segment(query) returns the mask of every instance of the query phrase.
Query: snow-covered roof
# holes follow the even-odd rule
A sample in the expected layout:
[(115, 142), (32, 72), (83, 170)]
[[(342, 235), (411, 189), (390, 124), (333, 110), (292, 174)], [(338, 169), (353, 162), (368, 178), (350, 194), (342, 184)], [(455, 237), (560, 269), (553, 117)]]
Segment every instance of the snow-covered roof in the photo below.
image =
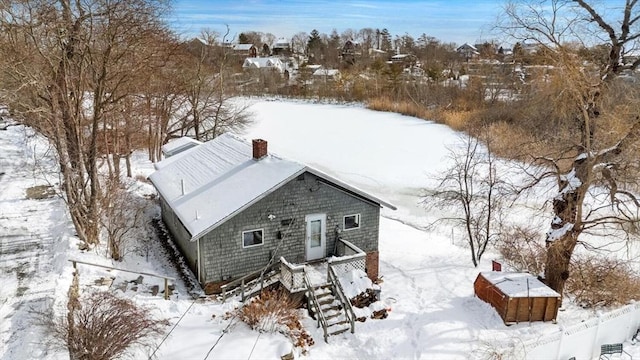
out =
[(281, 38), (277, 40), (277, 41), (273, 46), (273, 48), (288, 48), (290, 45), (289, 41), (283, 38)]
[(469, 51), (477, 52), (477, 48), (474, 46), (468, 43), (464, 43), (456, 49), (456, 51), (471, 50)]
[(319, 68), (321, 69), (318, 69), (313, 72), (313, 76), (335, 76), (340, 75), (340, 71), (337, 69), (325, 69)]
[(202, 236), (304, 172), (309, 172), (334, 184), (380, 205), (394, 209), (395, 207), (356, 188), (308, 166), (270, 154), (258, 161), (253, 158), (252, 145), (245, 140), (229, 133), (225, 133), (219, 137), (159, 162), (156, 171), (148, 177), (163, 198), (173, 210), (194, 240)]
[(534, 276), (528, 273), (502, 272), (493, 271), (489, 272), (482, 272), (481, 275), (488, 281), (493, 284), (506, 295), (513, 298), (526, 297), (561, 297), (558, 293), (543, 283)]
[(285, 65), (279, 58), (275, 57), (249, 57), (251, 58), (246, 58), (243, 64), (243, 68), (269, 69), (276, 69), (283, 73)]
[(191, 138), (187, 137), (182, 137), (175, 139), (162, 146), (161, 150), (165, 157), (170, 157), (175, 155), (192, 147), (202, 144), (201, 142)]
[(247, 51), (251, 49), (254, 45), (252, 44), (234, 44), (233, 47), (234, 50), (243, 51)]

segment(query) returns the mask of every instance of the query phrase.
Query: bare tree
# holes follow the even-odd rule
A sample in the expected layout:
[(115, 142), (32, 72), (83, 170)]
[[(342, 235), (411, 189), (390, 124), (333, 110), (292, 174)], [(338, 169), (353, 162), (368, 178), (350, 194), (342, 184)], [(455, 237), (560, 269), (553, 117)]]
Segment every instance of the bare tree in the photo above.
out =
[(307, 42), (309, 35), (305, 32), (299, 32), (295, 34), (294, 34), (291, 40), (291, 44), (292, 52), (296, 54), (304, 54), (306, 50)]
[[(640, 19), (637, 0), (626, 0), (623, 7), (615, 7), (606, 2), (590, 2), (582, 0), (550, 0), (509, 3), (505, 8), (506, 13), (498, 27), (517, 40), (530, 42), (534, 40), (553, 68), (550, 80), (538, 85), (541, 89), (556, 85), (545, 106), (549, 109), (545, 127), (549, 130), (539, 136), (549, 138), (550, 155), (534, 157), (533, 164), (545, 170), (534, 173), (531, 187), (547, 178), (555, 179), (559, 190), (552, 199), (553, 217), (547, 236), (546, 283), (561, 294), (569, 275), (571, 258), (578, 243), (590, 246), (580, 239), (583, 232), (609, 236), (620, 233), (626, 225), (636, 223), (640, 206), (637, 195), (637, 169), (636, 162), (640, 133), (640, 123), (637, 112), (637, 100), (631, 96), (638, 91), (621, 91), (620, 75), (625, 71), (637, 69), (640, 60), (625, 62), (626, 55), (636, 48), (640, 34), (638, 24)], [(606, 46), (608, 56), (595, 58), (586, 65), (573, 49), (576, 44)]]
[[(215, 50), (214, 44), (206, 42), (200, 49), (199, 54), (185, 54), (183, 60), (184, 67), (180, 70), (181, 82), (181, 93), (185, 98), (188, 111), (182, 118), (178, 119), (180, 123), (181, 136), (189, 135), (198, 140), (210, 140), (227, 131), (241, 131), (250, 121), (250, 117), (245, 105), (238, 103), (234, 103), (232, 99), (233, 95), (227, 87), (227, 65), (229, 61), (227, 53), (217, 54), (216, 61), (217, 68), (209, 65), (208, 59), (216, 54), (211, 53)], [(205, 33), (202, 37), (206, 40), (212, 38)], [(229, 30), (223, 37), (223, 43), (227, 39)]]
[(106, 183), (106, 188), (103, 198), (101, 224), (106, 233), (107, 239), (107, 248), (108, 256), (117, 261), (121, 261), (127, 252), (128, 244), (135, 231), (144, 225), (146, 206), (146, 202), (137, 201), (135, 194), (131, 193), (126, 185), (114, 178), (110, 178)]
[(463, 228), (470, 251), (473, 265), (477, 266), (488, 246), (498, 234), (501, 223), (501, 206), (507, 195), (504, 184), (497, 176), (495, 159), (490, 150), (490, 142), (484, 149), (478, 140), (469, 135), (464, 135), (460, 149), (450, 149), (449, 158), (451, 166), (440, 175), (435, 176), (438, 183), (435, 191), (428, 190), (423, 200), (423, 204), (429, 209), (437, 208), (446, 211), (451, 211), (457, 215), (439, 219), (433, 224), (444, 221)]
[(10, 105), (11, 109), (26, 122), (48, 137), (54, 146), (61, 169), (62, 185), (70, 214), (79, 238), (87, 244), (99, 243), (99, 207), (102, 194), (98, 169), (98, 134), (112, 105), (121, 101), (126, 95), (123, 91), (135, 78), (136, 72), (149, 65), (148, 57), (133, 61), (131, 54), (145, 47), (144, 41), (150, 33), (162, 31), (161, 17), (162, 3), (143, 0), (92, 1), (68, 0), (44, 1), (15, 1), (1, 0), (0, 5), (0, 28), (4, 34), (0, 47), (3, 77), (12, 81), (3, 82), (2, 100)]

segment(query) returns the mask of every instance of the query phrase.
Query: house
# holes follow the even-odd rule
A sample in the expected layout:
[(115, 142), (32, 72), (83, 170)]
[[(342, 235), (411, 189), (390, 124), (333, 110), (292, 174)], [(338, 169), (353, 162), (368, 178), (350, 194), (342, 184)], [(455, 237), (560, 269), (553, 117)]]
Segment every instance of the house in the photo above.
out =
[(378, 278), (378, 239), (380, 210), (382, 206), (395, 209), (393, 205), (309, 166), (268, 153), (266, 141), (257, 139), (249, 143), (234, 135), (227, 133), (212, 140), (179, 153), (156, 164), (156, 171), (148, 177), (159, 192), (163, 220), (190, 267), (201, 284), (212, 292), (219, 290), (221, 285), (263, 268), (273, 259), (281, 259), (282, 264), (300, 264), (346, 253), (338, 249), (346, 246), (359, 254), (362, 267), (372, 279)]
[(396, 54), (391, 57), (390, 60), (392, 64), (401, 64), (406, 67), (410, 67), (416, 64), (417, 60), (416, 56), (415, 56), (411, 54)]
[(622, 63), (625, 64), (631, 64), (639, 60), (640, 58), (640, 50), (636, 49), (630, 49), (632, 50), (625, 51), (622, 56)]
[(180, 137), (162, 146), (161, 149), (163, 156), (166, 158), (176, 155), (193, 147), (202, 144), (202, 142), (196, 140), (188, 137)]
[(232, 47), (233, 53), (235, 56), (242, 57), (257, 57), (258, 51), (255, 45), (251, 44), (234, 44)]
[(249, 57), (244, 60), (242, 67), (245, 70), (258, 70), (267, 71), (271, 70), (276, 71), (281, 74), (283, 74), (285, 70), (285, 65), (280, 58), (274, 57), (264, 57), (260, 58), (256, 57)]
[(345, 42), (342, 48), (341, 53), (342, 60), (350, 64), (354, 64), (358, 58), (362, 55), (361, 50), (361, 46), (359, 42), (350, 39)]
[(479, 273), (474, 283), (474, 290), (477, 297), (493, 306), (506, 324), (522, 322), (541, 321), (555, 321), (562, 297), (557, 292), (550, 288), (533, 275), (526, 273), (491, 271)]
[(325, 82), (334, 82), (339, 80), (341, 76), (341, 72), (337, 69), (331, 69), (319, 68), (312, 73), (312, 79), (317, 80)]
[(467, 43), (465, 43), (457, 48), (456, 51), (459, 54), (467, 61), (477, 58), (480, 54), (476, 47)]
[(375, 59), (387, 59), (389, 54), (388, 52), (380, 49), (370, 48), (369, 48), (368, 52), (370, 57), (374, 58)]
[(272, 54), (275, 56), (290, 56), (291, 54), (291, 46), (289, 41), (283, 38), (281, 38), (277, 40), (277, 41), (272, 47)]

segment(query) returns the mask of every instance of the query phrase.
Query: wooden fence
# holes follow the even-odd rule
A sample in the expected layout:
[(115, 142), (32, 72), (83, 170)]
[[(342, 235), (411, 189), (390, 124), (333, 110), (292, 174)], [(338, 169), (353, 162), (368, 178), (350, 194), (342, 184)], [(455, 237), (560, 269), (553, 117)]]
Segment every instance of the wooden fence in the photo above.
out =
[(81, 264), (113, 270), (148, 276), (160, 278), (164, 279), (164, 299), (167, 300), (169, 299), (169, 286), (168, 281), (171, 280), (175, 282), (175, 278), (170, 277), (162, 275), (155, 274), (144, 272), (123, 269), (102, 265), (86, 262), (78, 260), (71, 259), (68, 261), (72, 262), (74, 268), (78, 273), (77, 264)]

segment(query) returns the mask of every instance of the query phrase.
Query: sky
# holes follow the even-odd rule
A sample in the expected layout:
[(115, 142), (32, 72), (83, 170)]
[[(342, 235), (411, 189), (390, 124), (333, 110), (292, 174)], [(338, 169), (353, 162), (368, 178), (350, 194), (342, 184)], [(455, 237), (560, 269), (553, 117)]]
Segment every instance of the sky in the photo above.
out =
[(309, 33), (314, 29), (329, 35), (334, 28), (340, 33), (347, 28), (358, 30), (366, 27), (383, 29), (387, 28), (391, 34), (400, 36), (407, 34), (417, 38), (424, 33), (445, 42), (454, 42), (459, 45), (466, 42), (473, 43), (482, 40), (494, 39), (489, 29), (506, 2), (499, 0), (404, 0), (359, 1), (349, 0), (250, 0), (246, 1), (230, 0), (175, 0), (173, 7), (174, 11), (170, 22), (175, 30), (184, 38), (190, 38), (198, 35), (204, 27), (224, 34), (227, 24), (230, 29), (230, 36), (236, 38), (242, 31), (256, 31), (273, 34), (278, 38), (290, 38), (295, 34), (301, 32)]

